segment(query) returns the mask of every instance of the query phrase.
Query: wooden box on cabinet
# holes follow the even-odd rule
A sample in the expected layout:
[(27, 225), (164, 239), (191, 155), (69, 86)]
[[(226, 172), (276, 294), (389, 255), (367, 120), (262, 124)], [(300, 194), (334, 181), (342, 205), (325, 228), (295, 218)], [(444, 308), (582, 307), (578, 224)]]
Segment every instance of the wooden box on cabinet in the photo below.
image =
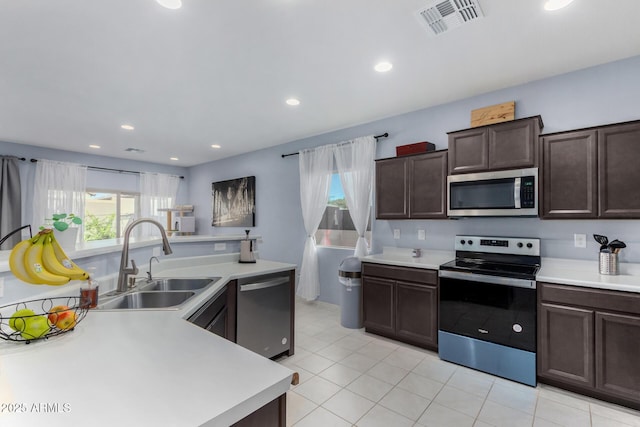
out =
[(537, 146), (538, 136), (543, 126), (541, 116), (527, 118), (458, 131), (448, 133), (448, 147), (449, 151), (448, 168), (449, 174), (469, 173), (508, 169), (534, 167), (538, 165), (538, 151)]
[(547, 283), (538, 283), (538, 377), (540, 381), (598, 398), (640, 409), (640, 365), (636, 362), (640, 339), (640, 293), (605, 290)]
[(433, 219), (446, 218), (446, 187), (447, 165), (447, 150), (442, 150), (424, 154), (376, 160), (376, 219)]
[(363, 267), (363, 310), (365, 331), (374, 333), (429, 349), (437, 349), (438, 297), (438, 276), (436, 270), (392, 266), (364, 262)]
[(540, 216), (545, 219), (640, 218), (640, 190), (637, 184), (640, 180), (640, 169), (632, 165), (633, 159), (640, 158), (640, 121), (544, 135), (541, 138), (542, 175), (541, 179), (542, 199)]

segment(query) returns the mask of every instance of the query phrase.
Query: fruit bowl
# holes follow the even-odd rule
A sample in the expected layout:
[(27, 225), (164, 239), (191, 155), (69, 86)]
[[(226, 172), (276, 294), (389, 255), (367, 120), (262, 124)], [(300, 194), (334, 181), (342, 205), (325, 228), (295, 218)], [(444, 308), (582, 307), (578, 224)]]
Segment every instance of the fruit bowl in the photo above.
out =
[(79, 322), (83, 320), (89, 308), (80, 305), (80, 297), (76, 296), (39, 299), (27, 301), (6, 305), (0, 307), (0, 339), (11, 341), (30, 343), (35, 340), (44, 339), (72, 331)]

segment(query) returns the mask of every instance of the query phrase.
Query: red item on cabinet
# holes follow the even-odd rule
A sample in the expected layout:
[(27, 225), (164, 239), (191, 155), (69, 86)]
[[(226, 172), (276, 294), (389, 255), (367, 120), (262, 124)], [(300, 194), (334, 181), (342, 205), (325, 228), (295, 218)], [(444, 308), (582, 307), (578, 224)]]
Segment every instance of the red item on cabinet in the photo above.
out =
[(435, 151), (435, 144), (428, 142), (419, 142), (411, 144), (399, 146), (396, 147), (396, 156), (402, 156), (423, 153), (430, 151)]

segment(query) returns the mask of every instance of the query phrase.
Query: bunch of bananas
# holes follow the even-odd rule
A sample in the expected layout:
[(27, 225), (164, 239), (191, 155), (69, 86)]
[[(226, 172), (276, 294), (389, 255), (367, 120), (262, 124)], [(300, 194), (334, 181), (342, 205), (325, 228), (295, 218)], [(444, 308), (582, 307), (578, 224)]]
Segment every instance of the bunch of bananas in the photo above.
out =
[(10, 255), (9, 263), (12, 273), (19, 279), (30, 284), (63, 285), (72, 280), (89, 280), (89, 274), (70, 260), (56, 240), (51, 229), (44, 229), (32, 238), (21, 241), (13, 249)]

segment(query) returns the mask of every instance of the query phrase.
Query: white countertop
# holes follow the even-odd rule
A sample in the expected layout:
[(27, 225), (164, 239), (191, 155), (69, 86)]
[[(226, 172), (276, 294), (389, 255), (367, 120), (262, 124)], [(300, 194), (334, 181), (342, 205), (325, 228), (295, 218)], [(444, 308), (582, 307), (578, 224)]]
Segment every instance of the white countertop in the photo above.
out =
[(599, 274), (599, 265), (598, 261), (593, 261), (551, 258), (542, 258), (541, 267), (536, 277), (537, 281), (604, 289), (624, 291), (640, 293), (640, 264), (632, 263), (620, 263), (620, 274), (616, 275), (603, 275)]
[(418, 268), (433, 269), (438, 270), (440, 265), (455, 259), (455, 252), (451, 251), (442, 251), (421, 249), (421, 257), (412, 258), (412, 249), (388, 247), (383, 247), (383, 253), (371, 255), (361, 258), (361, 262), (367, 262)]
[[(546, 282), (570, 285), (640, 293), (640, 264), (634, 263), (620, 263), (620, 275), (600, 275), (598, 261), (551, 258), (542, 258), (540, 270), (536, 276), (536, 280)], [(411, 255), (412, 249), (403, 248), (383, 247), (383, 253), (371, 255), (361, 258), (362, 262), (368, 262), (429, 269), (439, 269), (439, 266), (455, 258), (455, 253), (451, 251), (422, 250), (422, 256), (414, 259)]]
[[(162, 261), (155, 270), (157, 277), (185, 277), (218, 276), (222, 277), (214, 286), (196, 297), (180, 310), (168, 311), (110, 311), (92, 310), (73, 332), (28, 344), (0, 341), (0, 425), (23, 426), (43, 425), (52, 426), (87, 425), (96, 426), (131, 425), (176, 426), (228, 426), (288, 391), (293, 371), (219, 337), (184, 320), (231, 279), (293, 269), (294, 265), (261, 260), (254, 264), (227, 263), (229, 257), (207, 256)], [(49, 404), (49, 413), (35, 412), (34, 404)], [(9, 403), (14, 405), (9, 412)]]

